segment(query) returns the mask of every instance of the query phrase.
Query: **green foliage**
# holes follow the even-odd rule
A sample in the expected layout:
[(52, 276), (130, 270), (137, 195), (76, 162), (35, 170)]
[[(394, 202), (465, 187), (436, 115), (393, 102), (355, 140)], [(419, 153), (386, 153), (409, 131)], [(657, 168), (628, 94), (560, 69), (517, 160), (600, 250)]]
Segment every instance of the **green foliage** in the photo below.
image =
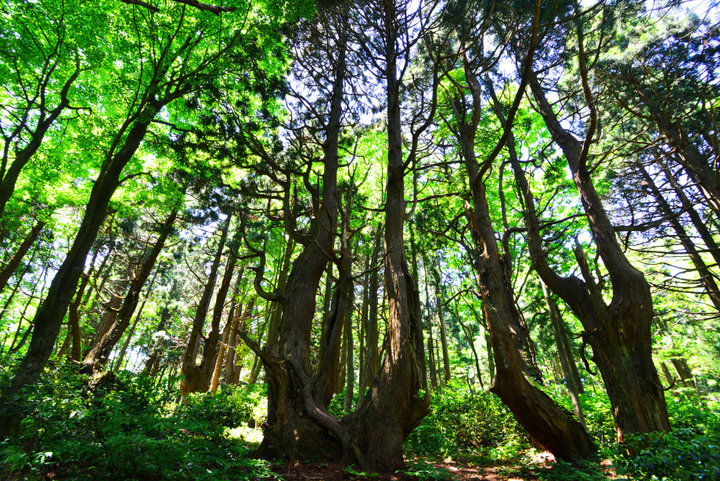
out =
[[(171, 409), (169, 392), (156, 389), (153, 379), (126, 373), (116, 376), (106, 376), (88, 385), (87, 378), (68, 369), (63, 369), (45, 376), (31, 389), (24, 392), (18, 400), (21, 404), (24, 416), (18, 435), (0, 442), (0, 475), (23, 475), (27, 479), (43, 479), (51, 475), (60, 479), (165, 480), (257, 479), (274, 476), (264, 462), (247, 458), (247, 449), (243, 444), (223, 437), (220, 419), (226, 419), (227, 410), (212, 411), (221, 405), (203, 401), (209, 411), (201, 415), (193, 409)], [(221, 395), (238, 411), (244, 411), (243, 402), (251, 406), (253, 394), (242, 396), (239, 389)]]
[(408, 463), (408, 468), (405, 473), (421, 481), (452, 481), (452, 476), (448, 471), (444, 469), (436, 467), (431, 463), (422, 461), (417, 461)]
[(540, 481), (602, 481), (608, 480), (596, 462), (589, 460), (579, 460), (575, 463), (571, 463), (559, 460), (549, 467), (531, 470), (533, 475)]
[(703, 432), (688, 428), (682, 428), (666, 433), (653, 433), (629, 435), (626, 444), (629, 453), (618, 461), (617, 473), (626, 474), (633, 479), (666, 481), (715, 480), (720, 478), (720, 435), (717, 431)]
[(579, 397), (585, 418), (586, 425), (589, 433), (601, 448), (606, 447), (614, 447), (616, 440), (616, 430), (612, 410), (608, 396), (604, 389), (600, 389), (596, 392), (587, 392)]
[(617, 473), (628, 475), (631, 479), (660, 481), (713, 480), (720, 479), (720, 412), (717, 405), (713, 404), (701, 408), (693, 398), (681, 390), (676, 396), (668, 396), (668, 408), (674, 429), (668, 433), (663, 432), (629, 435), (621, 449), (625, 448), (618, 462)]
[(408, 438), (406, 446), (412, 452), (418, 454), (441, 456), (461, 454), (480, 454), (484, 456), (496, 456), (500, 458), (510, 458), (516, 456), (519, 451), (528, 447), (527, 437), (512, 415), (496, 396), (483, 391), (473, 393), (457, 385), (451, 384), (442, 392), (434, 396), (429, 413)]
[(266, 395), (266, 386), (248, 385), (250, 386), (226, 386), (215, 394), (209, 393), (203, 393), (189, 394), (182, 405), (178, 409), (178, 413), (190, 419), (206, 422), (209, 426), (220, 427), (235, 427), (251, 421), (260, 422), (256, 417), (256, 410), (261, 401)]

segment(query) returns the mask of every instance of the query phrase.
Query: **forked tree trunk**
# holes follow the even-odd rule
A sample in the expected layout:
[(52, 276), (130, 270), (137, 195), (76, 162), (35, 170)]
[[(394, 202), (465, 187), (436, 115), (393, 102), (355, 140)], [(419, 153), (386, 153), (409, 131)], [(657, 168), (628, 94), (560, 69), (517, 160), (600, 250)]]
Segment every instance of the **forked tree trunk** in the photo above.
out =
[[(316, 307), (316, 296), (322, 276), (326, 269), (337, 226), (337, 183), (338, 155), (346, 71), (345, 46), (347, 31), (342, 12), (321, 12), (328, 15), (333, 27), (326, 25), (323, 31), (333, 35), (331, 42), (335, 44), (335, 52), (318, 52), (330, 60), (333, 83), (327, 116), (320, 121), (326, 137), (322, 145), (324, 169), (322, 179), (322, 187), (313, 203), (316, 209), (309, 235), (304, 239), (302, 251), (294, 261), (285, 288), (277, 294), (282, 310), (278, 328), (279, 342), (276, 347), (268, 343), (268, 350), (263, 350), (244, 333), (240, 333), (244, 340), (262, 360), (268, 385), (268, 416), (259, 453), (284, 456), (292, 460), (325, 453), (340, 443), (350, 448), (338, 422), (314, 397), (310, 363), (310, 340), (312, 323)], [(336, 440), (329, 436), (329, 432), (336, 434)]]
[[(475, 152), (476, 134), (481, 115), (480, 85), (471, 68), (466, 64), (465, 73), (472, 100), (472, 108), (468, 109), (463, 98), (459, 97), (454, 102), (455, 117), (462, 155), (469, 181), (472, 204), (466, 211), (472, 236), (477, 249), (474, 254), (480, 292), (495, 359), (496, 372), (491, 389), (513, 413), (519, 422), (536, 442), (559, 458), (569, 460), (588, 456), (596, 450), (585, 429), (571, 414), (558, 405), (547, 395), (527, 380), (526, 374), (534, 372), (532, 361), (526, 357), (528, 341), (527, 333), (515, 304), (511, 280), (506, 278), (506, 270), (501, 258), (489, 211), (485, 186)], [(468, 120), (460, 113), (470, 109), (471, 115)], [(515, 113), (519, 105), (519, 97), (515, 98), (513, 106)], [(486, 159), (483, 167), (488, 168), (492, 159)]]
[(382, 370), (371, 386), (370, 392), (356, 414), (349, 418), (350, 433), (362, 453), (366, 467), (374, 471), (393, 471), (404, 468), (402, 444), (407, 436), (426, 414), (430, 399), (426, 382), (421, 308), (415, 280), (410, 274), (404, 248), (405, 192), (405, 178), (400, 107), (400, 81), (397, 70), (399, 32), (396, 19), (400, 13), (393, 1), (383, 3), (384, 11), (380, 12), (383, 32), (387, 106), (388, 154), (385, 212), (385, 288), (388, 304), (388, 335), (385, 359)]
[(534, 73), (529, 76), (530, 85), (539, 109), (554, 140), (564, 153), (587, 218), (596, 247), (610, 278), (613, 296), (609, 306), (605, 302), (592, 276), (581, 249), (575, 251), (584, 280), (574, 277), (561, 277), (550, 268), (542, 248), (538, 222), (534, 212), (532, 196), (516, 156), (513, 165), (518, 185), (526, 205), (525, 212), (531, 258), (537, 272), (550, 289), (562, 298), (584, 325), (586, 342), (592, 347), (595, 361), (603, 378), (613, 410), (619, 443), (625, 434), (670, 430), (670, 425), (662, 387), (652, 359), (652, 345), (651, 324), (653, 316), (653, 304), (649, 287), (643, 274), (631, 265), (624, 255), (600, 198), (595, 189), (586, 163), (589, 144), (593, 131), (583, 144), (562, 126), (548, 101), (537, 77)]

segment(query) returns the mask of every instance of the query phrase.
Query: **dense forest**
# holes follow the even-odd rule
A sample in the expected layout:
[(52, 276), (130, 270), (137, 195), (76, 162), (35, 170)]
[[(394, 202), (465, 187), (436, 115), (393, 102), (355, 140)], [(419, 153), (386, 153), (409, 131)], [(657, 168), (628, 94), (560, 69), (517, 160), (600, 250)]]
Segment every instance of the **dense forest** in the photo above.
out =
[(141, 480), (337, 479), (720, 480), (720, 80), (720, 5), (717, 1), (545, 0), (219, 0), (206, 3), (195, 0), (7, 0), (0, 5), (0, 477), (4, 479)]

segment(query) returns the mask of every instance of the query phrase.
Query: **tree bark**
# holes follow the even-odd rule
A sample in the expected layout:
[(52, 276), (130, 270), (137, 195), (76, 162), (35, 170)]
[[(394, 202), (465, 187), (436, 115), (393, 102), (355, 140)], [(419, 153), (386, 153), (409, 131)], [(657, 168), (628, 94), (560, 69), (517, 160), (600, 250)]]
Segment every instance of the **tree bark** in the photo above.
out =
[(9, 280), (12, 275), (17, 269), (25, 256), (40, 234), (45, 225), (45, 222), (39, 220), (32, 228), (12, 257), (0, 272), (0, 293), (6, 287)]
[[(264, 364), (268, 391), (268, 416), (259, 453), (285, 456), (292, 460), (301, 457), (315, 456), (338, 444), (329, 437), (328, 431), (333, 431), (344, 444), (338, 423), (315, 398), (310, 370), (310, 338), (318, 288), (328, 263), (337, 225), (337, 176), (339, 143), (346, 71), (344, 27), (340, 26), (336, 55), (333, 59), (333, 86), (324, 130), (326, 136), (322, 146), (324, 167), (319, 208), (312, 222), (309, 237), (298, 257), (294, 260), (285, 288), (279, 293), (281, 313), (277, 348), (269, 343), (267, 352), (254, 349)], [(254, 343), (244, 336), (245, 343), (252, 347)]]
[(126, 339), (121, 349), (113, 366), (113, 371), (117, 372), (121, 367), (125, 357), (136, 328), (142, 316), (145, 305), (151, 294), (154, 283), (157, 276), (158, 270), (156, 270), (150, 282), (145, 296), (135, 316), (134, 320), (126, 337)]
[(384, 73), (386, 82), (388, 149), (385, 213), (385, 288), (388, 304), (388, 335), (385, 360), (381, 372), (370, 388), (370, 393), (350, 423), (352, 438), (356, 440), (369, 469), (380, 471), (392, 471), (404, 468), (402, 445), (406, 437), (425, 415), (430, 401), (426, 382), (421, 308), (416, 283), (409, 272), (404, 243), (405, 195), (405, 174), (400, 107), (400, 88), (401, 80), (398, 76), (398, 43), (399, 35), (397, 19), (400, 12), (393, 1), (382, 2), (381, 17), (385, 66)]
[[(480, 292), (495, 359), (496, 373), (490, 390), (499, 396), (504, 404), (512, 411), (518, 421), (538, 444), (558, 458), (569, 460), (588, 456), (594, 452), (595, 447), (583, 426), (547, 395), (527, 380), (526, 374), (533, 372), (532, 362), (526, 356), (528, 343), (527, 334), (516, 306), (510, 280), (501, 257), (489, 212), (485, 186), (475, 152), (475, 144), (477, 129), (481, 116), (481, 103), (480, 84), (470, 66), (465, 62), (465, 75), (472, 98), (472, 108), (468, 108), (463, 98), (459, 94), (454, 101), (455, 123), (463, 160), (469, 181), (472, 206), (468, 206), (466, 213), (476, 250), (473, 254)], [(524, 86), (523, 82), (513, 104), (509, 125), (517, 110)], [(493, 158), (484, 159), (483, 168), (488, 169)], [(460, 112), (471, 111), (469, 119)], [(502, 137), (508, 138), (506, 129)], [(525, 68), (530, 64), (526, 59)]]
[(548, 312), (555, 338), (563, 377), (570, 395), (574, 411), (581, 424), (586, 428), (582, 407), (578, 396), (585, 391), (571, 349), (566, 327), (556, 303), (546, 285), (540, 280), (545, 301), (548, 308)]
[[(110, 199), (119, 185), (121, 172), (137, 150), (147, 131), (149, 124), (165, 103), (152, 98), (136, 118), (124, 139), (122, 147), (114, 151), (110, 151), (93, 186), (83, 219), (69, 252), (55, 275), (44, 300), (36, 312), (33, 324), (33, 333), (27, 353), (16, 372), (7, 394), (17, 393), (23, 386), (33, 383), (41, 373), (52, 351), (63, 320), (82, 273), (87, 255), (95, 240), (100, 227), (104, 220)], [(121, 138), (123, 131), (117, 138)]]
[(583, 324), (587, 341), (593, 349), (594, 359), (602, 375), (613, 409), (619, 443), (626, 433), (638, 433), (669, 430), (670, 426), (663, 391), (652, 358), (652, 338), (650, 329), (653, 316), (652, 297), (644, 275), (630, 264), (621, 249), (602, 203), (595, 189), (586, 164), (588, 143), (592, 140), (592, 130), (582, 143), (563, 127), (551, 107), (535, 74), (530, 73), (529, 83), (541, 114), (553, 138), (565, 155), (599, 254), (610, 276), (613, 294), (610, 304), (606, 305), (589, 271), (582, 266), (584, 281), (574, 277), (561, 277), (550, 268), (542, 250), (538, 222), (534, 216), (533, 201), (518, 162), (513, 163), (517, 182), (524, 200), (531, 259), (537, 272), (550, 289), (561, 297)]

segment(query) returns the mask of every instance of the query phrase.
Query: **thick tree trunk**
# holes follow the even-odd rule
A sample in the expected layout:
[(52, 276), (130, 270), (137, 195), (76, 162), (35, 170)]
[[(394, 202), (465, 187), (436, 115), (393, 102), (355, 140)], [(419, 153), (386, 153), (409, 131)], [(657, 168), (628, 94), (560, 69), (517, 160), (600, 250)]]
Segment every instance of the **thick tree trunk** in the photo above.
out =
[(292, 460), (324, 453), (339, 443), (327, 434), (332, 431), (347, 450), (347, 441), (337, 420), (329, 414), (313, 395), (313, 383), (311, 375), (310, 339), (312, 323), (316, 307), (316, 297), (320, 281), (329, 261), (328, 253), (332, 250), (337, 224), (337, 182), (338, 154), (346, 71), (345, 56), (345, 34), (344, 20), (339, 16), (339, 38), (334, 38), (337, 50), (331, 54), (333, 82), (328, 114), (323, 123), (325, 138), (322, 146), (324, 167), (321, 191), (313, 202), (317, 210), (311, 225), (310, 233), (300, 254), (294, 261), (285, 288), (278, 294), (282, 311), (278, 328), (279, 342), (276, 347), (269, 343), (266, 351), (260, 350), (255, 343), (242, 333), (244, 340), (262, 360), (268, 385), (268, 416), (264, 431), (264, 439), (258, 451), (265, 454), (286, 456)]
[(523, 354), (527, 343), (523, 337), (526, 332), (520, 324), (509, 282), (505, 276), (489, 214), (484, 184), (477, 179), (478, 172), (474, 152), (474, 135), (464, 138), (463, 149), (472, 191), (473, 209), (469, 212), (471, 227), (477, 246), (476, 268), (495, 361), (496, 372), (491, 389), (513, 413), (518, 421), (538, 444), (558, 458), (568, 460), (589, 456), (595, 449), (589, 436), (581, 424), (543, 392), (538, 389), (526, 379), (525, 374), (532, 370)]
[(17, 370), (7, 394), (17, 393), (23, 386), (33, 383), (41, 373), (52, 351), (63, 320), (82, 273), (87, 255), (105, 218), (107, 207), (113, 194), (119, 185), (121, 172), (137, 150), (147, 131), (149, 124), (165, 103), (151, 100), (125, 137), (122, 146), (107, 157), (99, 175), (93, 186), (83, 219), (69, 252), (55, 275), (44, 300), (35, 314), (31, 343), (25, 357)]
[[(480, 292), (495, 359), (496, 372), (491, 389), (513, 413), (519, 422), (536, 442), (559, 458), (568, 460), (591, 455), (595, 448), (588, 434), (581, 424), (543, 392), (530, 383), (525, 376), (535, 370), (527, 355), (527, 333), (516, 307), (510, 280), (501, 258), (487, 203), (486, 187), (481, 175), (475, 152), (475, 138), (481, 114), (480, 85), (472, 70), (466, 65), (465, 72), (472, 99), (472, 115), (468, 122), (460, 113), (466, 110), (465, 100), (460, 97), (454, 103), (456, 121), (463, 160), (469, 181), (472, 207), (468, 206), (467, 215), (471, 233), (477, 250), (474, 254)], [(515, 98), (514, 109), (519, 106), (519, 98)], [(483, 165), (487, 168), (491, 159), (487, 159)]]
[(0, 272), (0, 293), (5, 288), (11, 276), (19, 266), (22, 260), (40, 234), (46, 223), (39, 221), (33, 227), (16, 251), (12, 257)]
[(364, 403), (350, 421), (351, 433), (363, 454), (367, 468), (379, 471), (395, 471), (404, 467), (402, 444), (406, 437), (426, 414), (430, 399), (426, 383), (421, 309), (416, 283), (409, 272), (404, 247), (405, 181), (400, 105), (400, 80), (397, 75), (397, 50), (398, 34), (396, 20), (398, 12), (393, 2), (386, 2), (383, 14), (385, 73), (386, 81), (388, 136), (388, 160), (385, 211), (385, 288), (388, 304), (388, 335), (385, 360), (381, 373), (372, 385)]
[(533, 200), (514, 151), (513, 168), (526, 205), (526, 221), (532, 261), (537, 272), (550, 289), (561, 297), (583, 324), (586, 339), (593, 349), (594, 359), (602, 375), (613, 409), (619, 442), (625, 434), (668, 430), (670, 426), (663, 391), (652, 358), (652, 345), (651, 324), (653, 316), (653, 305), (649, 287), (642, 273), (630, 264), (621, 249), (602, 203), (595, 189), (586, 165), (587, 148), (563, 127), (551, 107), (535, 74), (531, 74), (529, 81), (539, 109), (552, 136), (565, 155), (585, 212), (599, 254), (610, 276), (613, 294), (610, 304), (606, 305), (587, 267), (582, 264), (584, 256), (580, 249), (576, 250), (584, 281), (574, 277), (561, 278), (549, 266), (542, 249), (538, 223), (534, 215)]

